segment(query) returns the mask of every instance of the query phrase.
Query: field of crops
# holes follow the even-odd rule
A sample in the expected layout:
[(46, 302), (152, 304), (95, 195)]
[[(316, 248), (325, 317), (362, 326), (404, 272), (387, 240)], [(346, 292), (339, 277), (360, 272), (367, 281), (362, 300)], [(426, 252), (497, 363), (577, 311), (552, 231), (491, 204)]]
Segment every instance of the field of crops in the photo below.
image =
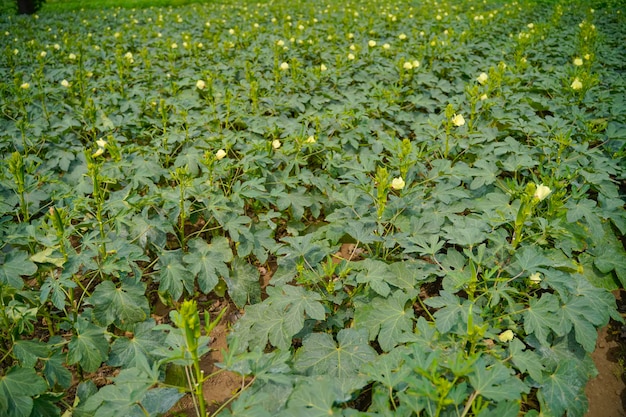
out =
[[(161, 8), (42, 12), (34, 17), (0, 15), (0, 416), (157, 416), (168, 412), (185, 393), (193, 398), (197, 415), (207, 414), (201, 387), (213, 377), (204, 373), (199, 360), (211, 349), (210, 329), (234, 315), (222, 368), (241, 376), (241, 388), (213, 414), (223, 416), (468, 416), (495, 417), (584, 415), (588, 404), (583, 389), (596, 370), (589, 355), (595, 348), (598, 328), (620, 318), (611, 291), (626, 285), (626, 210), (626, 50), (624, 2), (459, 0), (277, 1), (265, 3), (213, 3)], [(169, 312), (169, 316), (155, 313), (157, 305)], [(229, 307), (211, 310), (216, 300)]]

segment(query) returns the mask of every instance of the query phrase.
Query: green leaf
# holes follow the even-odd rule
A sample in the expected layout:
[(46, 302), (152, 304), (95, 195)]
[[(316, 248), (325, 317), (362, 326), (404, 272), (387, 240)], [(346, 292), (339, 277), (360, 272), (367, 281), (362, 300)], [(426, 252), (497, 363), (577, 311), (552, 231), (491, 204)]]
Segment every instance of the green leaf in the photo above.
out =
[(302, 346), (296, 353), (294, 365), (296, 370), (312, 375), (324, 375), (341, 378), (357, 378), (363, 366), (376, 358), (377, 354), (368, 344), (367, 330), (357, 330), (349, 328), (340, 330), (337, 335), (337, 344), (333, 339), (332, 335), (325, 333), (313, 333), (306, 336), (303, 340)]
[(188, 293), (192, 294), (194, 290), (194, 274), (183, 264), (182, 251), (179, 249), (170, 251), (162, 251), (155, 269), (160, 270), (160, 274), (155, 277), (155, 281), (159, 283), (159, 292), (166, 293), (170, 295), (175, 300), (179, 300), (185, 288)]
[(35, 254), (30, 257), (31, 261), (42, 264), (49, 263), (54, 265), (58, 267), (62, 267), (65, 262), (64, 258), (60, 251), (54, 248), (50, 247)]
[(227, 213), (216, 214), (216, 218), (217, 218), (220, 224), (229, 234), (231, 238), (234, 242), (239, 242), (240, 238), (240, 235), (245, 235), (249, 234), (249, 230), (251, 221), (250, 217), (245, 215), (241, 215), (236, 212), (225, 212)]
[(607, 324), (611, 317), (618, 322), (622, 320), (621, 316), (617, 310), (616, 301), (614, 295), (604, 288), (597, 288), (578, 274), (570, 276), (575, 279), (575, 283), (572, 294), (578, 298), (583, 296), (584, 302), (591, 311), (586, 317), (597, 327), (601, 327)]
[(136, 367), (145, 361), (150, 365), (153, 363), (152, 354), (156, 349), (163, 345), (166, 337), (165, 333), (154, 329), (155, 325), (154, 319), (149, 319), (144, 322), (135, 324), (131, 330), (133, 334), (131, 337), (120, 337), (115, 340), (111, 346), (111, 350), (108, 364), (115, 367), (122, 366), (126, 368)]
[(249, 388), (243, 391), (234, 403), (223, 412), (219, 414), (220, 417), (233, 416), (260, 417), (275, 417), (279, 415), (280, 410), (283, 410), (289, 397), (293, 390), (293, 384), (281, 384), (271, 381), (262, 384), (258, 383), (254, 384)]
[(515, 259), (519, 268), (515, 270), (516, 273), (523, 271), (532, 272), (536, 271), (537, 267), (541, 266), (550, 265), (552, 264), (551, 260), (547, 258), (534, 246), (527, 246), (522, 248), (515, 253)]
[(280, 349), (287, 349), (291, 344), (292, 337), (303, 329), (306, 316), (315, 320), (324, 320), (326, 316), (325, 308), (320, 302), (321, 296), (316, 293), (300, 287), (286, 285), (279, 288), (271, 286), (267, 288), (268, 298), (261, 303), (248, 306), (245, 315), (235, 324), (235, 335), (246, 344), (251, 341), (255, 346), (264, 346), (268, 341)]
[(390, 263), (388, 267), (391, 276), (386, 279), (387, 283), (403, 290), (410, 292), (417, 288), (420, 282), (427, 282), (435, 279), (435, 272), (437, 267), (431, 263), (419, 260), (415, 261), (411, 260), (405, 260), (405, 261)]
[(559, 363), (557, 367), (553, 372), (545, 373), (543, 378), (539, 381), (541, 385), (537, 393), (538, 398), (540, 402), (542, 412), (547, 416), (559, 417), (565, 415), (566, 411), (568, 416), (577, 417), (583, 417), (588, 407), (587, 397), (584, 392), (584, 387), (587, 381), (582, 379), (575, 360), (564, 360)]
[(356, 276), (356, 281), (359, 283), (367, 283), (375, 292), (384, 297), (388, 296), (391, 290), (389, 286), (385, 281), (394, 277), (393, 273), (389, 271), (388, 265), (384, 262), (370, 259), (366, 259), (361, 262), (359, 262), (357, 267), (360, 272)]
[[(141, 368), (135, 368), (123, 369), (113, 380), (113, 384), (107, 385), (88, 398), (83, 405), (86, 411), (95, 412), (95, 417), (112, 417), (122, 415), (132, 417), (145, 416), (144, 409), (151, 409), (150, 415), (157, 415), (163, 413), (164, 407), (171, 406), (185, 394), (174, 388), (157, 388), (157, 392), (150, 394), (151, 388), (159, 383), (159, 370), (157, 366), (149, 367), (142, 366)], [(155, 393), (163, 395), (163, 403), (158, 405), (158, 399), (154, 397)]]
[(576, 222), (583, 218), (585, 219), (588, 225), (594, 241), (601, 241), (604, 234), (602, 223), (598, 215), (595, 213), (597, 204), (595, 201), (587, 199), (577, 200), (569, 200), (565, 206), (567, 209), (566, 217), (568, 222)]
[(269, 299), (261, 303), (247, 306), (245, 315), (235, 324), (232, 336), (236, 338), (241, 345), (241, 349), (245, 349), (251, 345), (255, 347), (260, 346), (264, 347), (269, 342), (274, 346), (282, 350), (288, 349), (291, 344), (292, 338), (300, 329), (292, 327), (294, 321), (287, 321), (284, 312), (272, 306)]
[(13, 250), (4, 256), (3, 260), (0, 264), (0, 284), (5, 284), (18, 290), (22, 289), (24, 285), (24, 280), (20, 277), (34, 275), (37, 271), (37, 267), (35, 263), (30, 260), (27, 252), (19, 250)]
[(243, 258), (236, 257), (231, 265), (230, 275), (224, 278), (228, 287), (228, 293), (232, 300), (240, 309), (247, 304), (253, 304), (258, 303), (261, 299), (261, 290), (259, 280), (260, 276), (259, 272), (254, 266), (247, 263)]
[(238, 255), (241, 257), (245, 257), (252, 253), (258, 260), (263, 265), (267, 260), (270, 252), (274, 252), (278, 245), (273, 237), (274, 231), (268, 227), (261, 227), (258, 223), (254, 223), (250, 229), (250, 234), (242, 235), (239, 242), (238, 251)]
[(382, 238), (375, 233), (377, 223), (373, 220), (366, 218), (352, 221), (346, 223), (342, 226), (342, 230), (360, 244), (369, 244), (382, 241)]
[(289, 398), (288, 403), (288, 408), (280, 415), (286, 417), (290, 416), (315, 417), (326, 417), (334, 415), (333, 405), (336, 399), (336, 393), (334, 387), (334, 379), (327, 377), (320, 377), (316, 378), (308, 378), (297, 384)]
[(313, 267), (328, 256), (331, 252), (327, 246), (325, 241), (321, 241), (313, 234), (307, 234), (303, 236), (284, 237), (282, 240), (288, 244), (277, 250), (277, 255), (286, 255), (278, 260), (279, 265), (285, 265), (294, 266), (302, 262), (311, 267)]
[(43, 374), (50, 387), (58, 386), (65, 389), (69, 388), (73, 381), (73, 375), (67, 368), (65, 363), (66, 359), (66, 354), (59, 350), (44, 361)]
[(500, 171), (496, 165), (495, 161), (491, 161), (484, 159), (478, 159), (474, 165), (469, 174), (474, 178), (470, 185), (470, 190), (475, 190), (485, 185), (489, 185), (496, 181), (498, 175)]
[(145, 395), (141, 402), (144, 409), (151, 415), (158, 416), (164, 415), (185, 395), (178, 388), (163, 387), (161, 388), (154, 388), (149, 390)]
[(601, 289), (598, 289), (586, 284), (588, 290), (583, 293), (564, 300), (565, 301), (561, 307), (561, 312), (574, 329), (576, 341), (588, 352), (592, 352), (595, 350), (597, 337), (598, 336), (597, 329), (607, 324), (609, 320), (609, 312), (615, 308), (612, 295), (609, 302), (603, 301), (602, 295), (610, 293)]
[(146, 285), (140, 281), (136, 281), (131, 278), (121, 279), (121, 285), (117, 286), (111, 281), (103, 281), (96, 288), (88, 300), (94, 307), (94, 317), (101, 325), (106, 326), (114, 322), (119, 329), (135, 323), (143, 321), (147, 318), (150, 312), (148, 301), (145, 295)]
[(326, 316), (325, 308), (321, 302), (322, 298), (318, 293), (304, 289), (303, 287), (297, 286), (286, 285), (279, 288), (271, 286), (267, 288), (267, 294), (272, 300), (272, 305), (276, 308), (282, 311), (289, 317), (297, 317), (298, 323), (297, 327), (301, 330), (304, 325), (305, 312), (311, 318), (317, 320), (324, 320)]
[[(137, 380), (133, 383), (129, 384), (112, 384), (104, 386), (94, 395), (87, 399), (82, 408), (87, 411), (93, 413), (93, 417), (115, 417), (121, 415), (128, 417), (136, 417), (145, 416), (140, 404), (150, 386), (151, 379), (146, 379), (143, 381)], [(127, 372), (137, 372), (136, 368), (122, 370), (122, 373)]]
[(283, 211), (290, 207), (294, 219), (300, 219), (303, 217), (305, 208), (311, 207), (315, 203), (315, 199), (311, 196), (307, 194), (307, 190), (303, 187), (298, 187), (297, 191), (289, 193), (281, 191), (276, 201), (276, 205), (280, 211)]
[(78, 363), (86, 372), (95, 372), (108, 357), (109, 345), (104, 335), (104, 328), (98, 327), (90, 323), (86, 319), (82, 318), (75, 324), (76, 334), (71, 338), (68, 348), (67, 362), (69, 365)]
[(42, 342), (37, 340), (16, 340), (13, 345), (13, 349), (16, 357), (20, 361), (22, 366), (26, 368), (33, 368), (39, 358), (47, 358), (50, 354), (50, 350), (49, 346)]
[(427, 255), (434, 256), (445, 246), (445, 240), (442, 240), (438, 234), (429, 234), (423, 235), (411, 236), (407, 238), (406, 243), (403, 243), (405, 249), (404, 253), (417, 253), (421, 255)]
[[(457, 326), (465, 327), (469, 316), (469, 303), (463, 303), (461, 298), (446, 290), (440, 291), (440, 296), (428, 298), (424, 301), (427, 305), (439, 309), (434, 313), (435, 323), (437, 330), (442, 333), (447, 333)], [(473, 322), (478, 325), (480, 321), (476, 320)]]
[(183, 256), (183, 260), (191, 272), (197, 277), (199, 288), (203, 293), (208, 294), (219, 283), (219, 277), (228, 277), (228, 267), (226, 263), (233, 259), (233, 254), (230, 248), (228, 240), (223, 237), (215, 237), (211, 242), (211, 244), (207, 244), (204, 240), (198, 238), (188, 241), (189, 253)]
[(521, 400), (521, 393), (528, 393), (531, 389), (517, 378), (510, 368), (508, 368), (500, 362), (496, 362), (491, 365), (487, 366), (484, 359), (480, 358), (474, 365), (474, 373), (469, 375), (469, 379), (471, 384), (478, 394), (488, 399), (498, 402), (506, 400)]
[(53, 304), (58, 310), (64, 310), (67, 298), (66, 289), (70, 291), (78, 285), (70, 278), (62, 276), (54, 276), (57, 274), (50, 274), (41, 286), (40, 291), (40, 298), (42, 302), (47, 301), (49, 296)]
[(45, 392), (48, 387), (44, 379), (39, 376), (33, 368), (11, 367), (4, 376), (0, 376), (0, 414), (9, 417), (30, 417), (33, 406), (33, 401), (31, 397), (39, 395)]
[[(516, 417), (520, 415), (520, 405), (519, 401), (501, 401), (496, 404), (494, 408), (486, 408), (481, 411), (476, 417)], [(529, 414), (526, 414), (526, 417), (529, 417)]]
[(441, 259), (440, 263), (443, 268), (441, 273), (445, 274), (443, 280), (442, 285), (445, 290), (452, 293), (455, 293), (466, 287), (472, 281), (472, 270), (468, 266), (466, 257), (454, 249), (449, 249), (446, 254)]
[(619, 242), (619, 241), (612, 242), (607, 238), (604, 243), (592, 251), (597, 254), (594, 264), (601, 273), (608, 273), (614, 270), (622, 286), (626, 286), (626, 252)]
[(607, 273), (603, 273), (594, 265), (595, 257), (588, 252), (586, 252), (579, 255), (578, 259), (583, 275), (587, 281), (597, 288), (603, 288), (612, 291), (617, 289), (623, 286), (618, 279), (618, 277), (611, 271)]
[(356, 308), (355, 315), (355, 328), (368, 329), (370, 340), (377, 339), (380, 346), (384, 351), (388, 352), (403, 341), (402, 337), (404, 334), (413, 332), (413, 325), (414, 313), (411, 305), (407, 303), (412, 297), (399, 289), (388, 298), (377, 297), (372, 300), (372, 302)]
[(33, 409), (30, 416), (45, 417), (61, 417), (61, 410), (54, 404), (59, 402), (65, 395), (65, 393), (46, 393), (33, 398)]
[(547, 338), (553, 329), (559, 329), (559, 322), (554, 313), (559, 310), (560, 306), (557, 297), (549, 293), (543, 293), (540, 299), (534, 298), (529, 299), (529, 306), (524, 315), (524, 329), (529, 334), (533, 333), (539, 342), (543, 345), (547, 344)]
[(263, 404), (265, 398), (253, 398), (246, 394), (250, 390), (246, 390), (232, 405), (229, 410), (228, 408), (220, 413), (218, 417), (225, 417), (229, 416), (236, 417), (274, 417), (277, 415), (268, 411), (262, 407), (259, 403)]
[(410, 367), (406, 365), (406, 350), (403, 346), (378, 356), (374, 361), (364, 366), (363, 370), (371, 379), (384, 385), (388, 389), (397, 389), (400, 384), (405, 384), (408, 376), (413, 372)]
[(521, 372), (525, 372), (536, 381), (541, 380), (545, 368), (541, 362), (538, 354), (531, 350), (526, 349), (526, 346), (519, 339), (515, 338), (509, 343), (509, 351), (513, 363)]
[(444, 237), (452, 243), (463, 246), (474, 246), (484, 241), (487, 237), (488, 224), (484, 220), (467, 216), (454, 216), (452, 219), (453, 225), (447, 226), (442, 229), (446, 232)]

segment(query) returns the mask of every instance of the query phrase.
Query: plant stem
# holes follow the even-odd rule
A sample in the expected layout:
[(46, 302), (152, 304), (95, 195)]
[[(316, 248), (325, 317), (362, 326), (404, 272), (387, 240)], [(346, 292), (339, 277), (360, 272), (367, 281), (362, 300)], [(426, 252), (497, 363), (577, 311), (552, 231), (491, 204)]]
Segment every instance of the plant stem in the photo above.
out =
[(240, 390), (229, 398), (222, 404), (220, 406), (212, 415), (211, 413), (211, 417), (215, 417), (216, 416), (227, 406), (233, 401), (253, 383), (253, 382), (257, 379), (253, 377), (249, 382), (244, 385), (243, 382), (246, 378), (242, 378), (242, 386)]
[(474, 391), (470, 396), (467, 403), (466, 404), (461, 415), (461, 417), (465, 417), (469, 411), (474, 401), (478, 395), (478, 391)]

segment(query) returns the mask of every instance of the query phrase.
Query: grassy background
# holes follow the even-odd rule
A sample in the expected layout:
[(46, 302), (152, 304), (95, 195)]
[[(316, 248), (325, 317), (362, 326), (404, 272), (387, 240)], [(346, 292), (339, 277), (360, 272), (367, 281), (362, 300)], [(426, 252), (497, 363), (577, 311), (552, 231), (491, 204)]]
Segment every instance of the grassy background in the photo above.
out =
[[(92, 9), (115, 8), (119, 7), (126, 8), (141, 8), (154, 7), (181, 6), (189, 4), (206, 2), (212, 0), (46, 0), (39, 13), (48, 13), (58, 11), (71, 11), (85, 9)], [(14, 14), (16, 9), (16, 0), (0, 0), (0, 14)]]
[(150, 7), (179, 6), (202, 2), (201, 0), (96, 0), (47, 0), (42, 9), (42, 12), (88, 9), (95, 9), (119, 7), (128, 8), (145, 8)]

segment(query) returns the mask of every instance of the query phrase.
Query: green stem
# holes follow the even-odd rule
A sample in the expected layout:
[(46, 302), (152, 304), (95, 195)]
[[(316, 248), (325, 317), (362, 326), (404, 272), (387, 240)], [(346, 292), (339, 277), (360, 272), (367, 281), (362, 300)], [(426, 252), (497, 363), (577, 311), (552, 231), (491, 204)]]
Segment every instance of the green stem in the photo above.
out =
[(478, 395), (478, 393), (479, 392), (475, 391), (470, 395), (470, 397), (467, 402), (461, 415), (461, 417), (465, 417), (469, 411), (474, 401)]
[(185, 228), (186, 219), (185, 204), (185, 188), (184, 181), (185, 180), (181, 179), (179, 184), (180, 192), (180, 198), (179, 202), (180, 208), (179, 236), (181, 248), (185, 249), (186, 245)]
[(211, 417), (215, 417), (216, 416), (226, 407), (233, 401), (252, 384), (255, 380), (255, 378), (252, 378), (248, 383), (244, 385), (243, 382), (245, 379), (242, 380), (242, 386), (240, 390), (225, 401), (211, 416)]
[(446, 389), (444, 394), (439, 396), (437, 403), (437, 408), (435, 416), (438, 417), (440, 416), (444, 406), (445, 401), (450, 392), (455, 385), (458, 380), (458, 377), (455, 377), (453, 381), (450, 383)]
[(91, 176), (93, 184), (93, 195), (96, 207), (96, 218), (98, 225), (101, 243), (100, 241), (99, 249), (101, 261), (105, 260), (107, 252), (106, 243), (106, 237), (104, 227), (103, 213), (104, 199), (104, 191), (101, 186), (101, 179), (99, 173), (99, 164), (95, 161), (91, 161)]
[(444, 158), (447, 158), (449, 153), (449, 145), (450, 127), (450, 123), (448, 122), (446, 126), (445, 137), (445, 141)]

